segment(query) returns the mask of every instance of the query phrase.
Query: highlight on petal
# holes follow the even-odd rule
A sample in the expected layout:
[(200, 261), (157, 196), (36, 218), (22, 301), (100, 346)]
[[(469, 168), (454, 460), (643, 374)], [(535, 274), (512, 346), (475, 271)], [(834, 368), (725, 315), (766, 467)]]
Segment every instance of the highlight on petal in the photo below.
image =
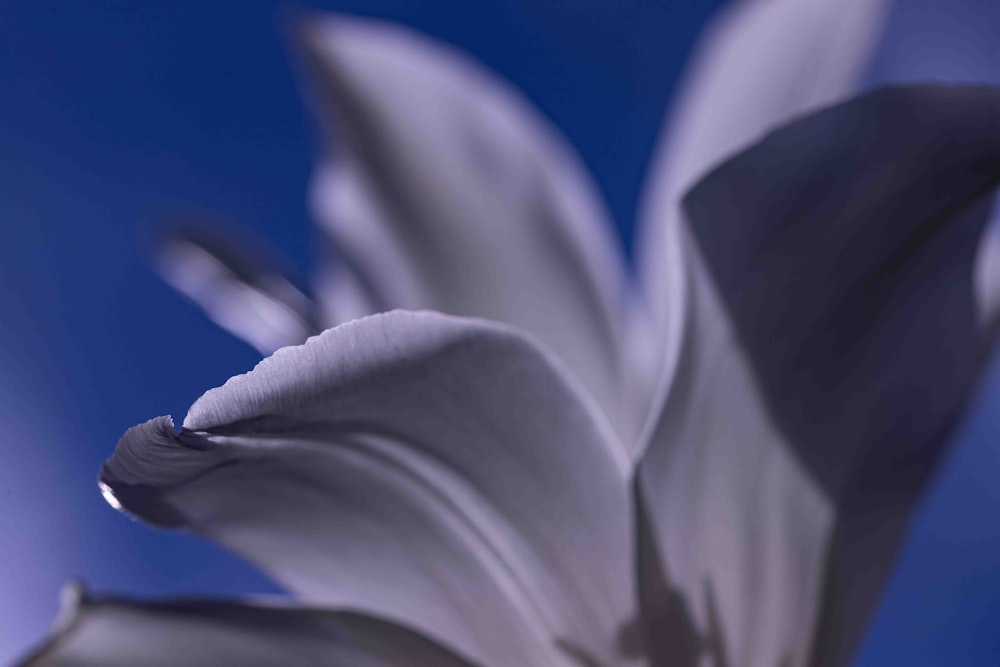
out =
[(314, 304), (267, 259), (251, 251), (247, 242), (233, 235), (223, 236), (203, 227), (176, 227), (164, 236), (156, 250), (157, 269), (166, 282), (200, 306), (209, 317), (226, 330), (251, 344), (263, 354), (268, 354), (282, 346), (300, 343), (316, 331)]
[(183, 527), (220, 543), (250, 559), (308, 603), (356, 609), (401, 622), (476, 660), (489, 664), (575, 664), (571, 655), (610, 665), (617, 659), (619, 633), (635, 618), (627, 463), (609, 428), (555, 359), (522, 335), (502, 325), (441, 315), (398, 311), (343, 324), (299, 346), (281, 349), (251, 372), (205, 394), (191, 408), (178, 435), (166, 417), (129, 429), (100, 476), (126, 511), (157, 525)]
[(683, 334), (684, 259), (680, 254), (681, 196), (710, 169), (761, 138), (766, 133), (807, 110), (820, 108), (850, 93), (861, 80), (882, 29), (890, 0), (843, 2), (839, 0), (748, 0), (731, 3), (709, 26), (699, 40), (677, 97), (678, 101), (665, 126), (645, 184), (637, 228), (636, 250), (639, 275), (652, 313), (656, 339), (660, 341), (664, 382), (668, 382), (678, 362)]
[(670, 586), (686, 601), (699, 635), (708, 634), (714, 605), (727, 651), (747, 665), (847, 665), (890, 572), (914, 506), (974, 390), (992, 339), (983, 323), (973, 270), (995, 187), (1000, 180), (1000, 89), (968, 87), (888, 88), (817, 113), (784, 127), (709, 174), (686, 196), (684, 334), (680, 362), (639, 470), (640, 489)]
[(147, 602), (110, 597), (91, 598), (79, 588), (70, 586), (64, 594), (64, 608), (51, 639), (21, 663), (21, 667), (164, 667), (182, 665), (193, 667), (302, 665), (334, 667), (468, 667), (469, 663), (424, 637), (392, 622), (352, 612), (319, 610), (278, 604), (225, 602), (216, 600), (183, 600)]
[(400, 27), (365, 20), (338, 17), (313, 19), (300, 33), (314, 106), (333, 147), (316, 172), (311, 193), (316, 215), (331, 244), (383, 308), (431, 309), (455, 315), (480, 317), (512, 324), (537, 336), (580, 378), (623, 435), (636, 431), (627, 418), (621, 366), (625, 287), (624, 263), (601, 197), (577, 156), (554, 128), (518, 92), (456, 50)]
[(995, 328), (1000, 314), (1000, 229), (995, 221), (1000, 220), (1000, 211), (994, 202), (992, 216), (977, 255), (973, 271), (973, 283), (978, 321), (982, 329), (987, 332)]

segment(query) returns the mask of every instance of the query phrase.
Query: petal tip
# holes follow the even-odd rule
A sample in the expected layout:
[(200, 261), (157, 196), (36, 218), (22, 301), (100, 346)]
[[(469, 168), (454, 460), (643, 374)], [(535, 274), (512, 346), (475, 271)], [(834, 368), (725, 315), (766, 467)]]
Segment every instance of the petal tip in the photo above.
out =
[(183, 522), (183, 517), (166, 496), (170, 488), (180, 480), (189, 477), (192, 471), (210, 467), (217, 463), (218, 456), (191, 456), (191, 449), (203, 449), (201, 440), (194, 437), (181, 438), (175, 430), (173, 420), (168, 416), (161, 416), (131, 428), (121, 437), (113, 454), (103, 465), (99, 475), (98, 486), (106, 501), (114, 508), (131, 518), (139, 518), (159, 526), (170, 527)]
[(56, 635), (66, 633), (77, 619), (81, 610), (88, 601), (88, 594), (85, 582), (77, 578), (66, 583), (61, 590), (59, 596), (59, 610), (53, 623), (52, 630)]

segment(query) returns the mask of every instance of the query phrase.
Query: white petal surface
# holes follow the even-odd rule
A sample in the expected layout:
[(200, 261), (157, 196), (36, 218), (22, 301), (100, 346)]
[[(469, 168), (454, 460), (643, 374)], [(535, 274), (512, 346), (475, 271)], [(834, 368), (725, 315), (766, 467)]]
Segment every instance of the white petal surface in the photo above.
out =
[(199, 600), (152, 603), (111, 598), (69, 600), (54, 636), (41, 649), (21, 663), (22, 667), (177, 667), (217, 667), (234, 664), (243, 667), (307, 666), (324, 667), (466, 667), (470, 664), (423, 637), (390, 622), (350, 612), (325, 611), (286, 606)]
[(640, 278), (651, 310), (656, 337), (661, 343), (664, 381), (668, 382), (678, 362), (683, 328), (684, 279), (683, 258), (675, 254), (682, 245), (677, 236), (681, 219), (680, 201), (683, 194), (711, 169), (794, 116), (825, 105), (851, 92), (860, 80), (880, 32), (890, 0), (749, 0), (734, 3), (711, 22), (697, 45), (647, 177), (637, 229), (636, 253)]
[(681, 360), (640, 468), (641, 488), (669, 585), (681, 594), (699, 635), (721, 634), (726, 653), (744, 665), (847, 665), (888, 576), (912, 510), (977, 383), (991, 339), (983, 325), (982, 299), (974, 267), (993, 192), (1000, 179), (1000, 89), (928, 87), (883, 90), (794, 122), (712, 172), (684, 199), (688, 223), (680, 237), (685, 260), (684, 330)]
[(178, 436), (164, 417), (130, 429), (102, 471), (101, 480), (126, 510), (155, 524), (188, 528), (249, 558), (307, 602), (356, 609), (400, 621), (473, 658), (491, 665), (563, 665), (572, 650), (612, 664), (620, 631), (634, 618), (630, 516), (624, 457), (580, 390), (530, 341), (501, 325), (428, 313), (392, 312), (341, 325), (298, 347), (283, 348), (251, 372), (207, 393), (193, 405)]
[(316, 111), (333, 138), (333, 157), (318, 168), (313, 185), (314, 210), (323, 228), (383, 308), (432, 309), (456, 315), (481, 317), (513, 324), (537, 336), (561, 357), (594, 395), (622, 433), (627, 433), (620, 360), (625, 289), (623, 263), (603, 202), (576, 155), (550, 125), (519, 94), (458, 51), (398, 27), (345, 17), (311, 21), (303, 32)]

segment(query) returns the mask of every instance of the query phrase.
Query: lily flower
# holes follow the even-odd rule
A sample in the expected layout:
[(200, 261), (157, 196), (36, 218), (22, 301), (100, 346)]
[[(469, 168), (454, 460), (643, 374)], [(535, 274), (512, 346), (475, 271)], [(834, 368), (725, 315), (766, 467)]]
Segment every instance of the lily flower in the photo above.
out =
[(336, 149), (317, 171), (312, 198), (334, 259), (309, 298), (275, 271), (198, 232), (179, 233), (165, 245), (165, 275), (220, 323), (273, 355), (195, 401), (178, 432), (167, 416), (130, 428), (100, 472), (101, 487), (111, 504), (152, 525), (194, 532), (241, 554), (289, 590), (297, 602), (135, 601), (90, 596), (72, 587), (56, 632), (28, 665), (441, 665), (607, 667), (846, 665), (850, 660), (890, 571), (913, 507), (977, 384), (995, 324), (992, 248), (980, 244), (1000, 170), (1000, 90), (986, 87), (888, 87), (843, 101), (856, 85), (885, 8), (879, 3), (751, 2), (722, 15), (707, 34), (651, 179), (641, 230), (641, 295), (632, 295), (597, 192), (565, 141), (516, 92), (455, 51), (400, 28), (351, 19), (317, 19), (303, 37), (316, 80), (313, 103), (330, 125)]

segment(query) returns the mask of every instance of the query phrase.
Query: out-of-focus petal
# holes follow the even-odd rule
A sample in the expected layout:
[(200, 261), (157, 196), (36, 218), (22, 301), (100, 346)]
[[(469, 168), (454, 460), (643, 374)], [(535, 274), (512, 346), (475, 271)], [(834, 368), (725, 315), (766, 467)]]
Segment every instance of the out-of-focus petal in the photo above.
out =
[(601, 197), (580, 161), (560, 135), (522, 96), (460, 52), (402, 28), (359, 19), (323, 18), (306, 23), (301, 40), (308, 60), (314, 108), (333, 140), (332, 158), (318, 168), (313, 187), (314, 209), (323, 229), (384, 308), (428, 309), (510, 323), (537, 336), (556, 353), (583, 382), (622, 433), (635, 433), (626, 426), (621, 357), (625, 289), (623, 260)]
[[(974, 268), (974, 286), (977, 311), (980, 323), (984, 331), (996, 326), (997, 321), (1000, 316), (1000, 229), (994, 229), (985, 234), (979, 249)], [(995, 203), (991, 219), (990, 226), (996, 225), (998, 213)]]
[[(883, 85), (887, 83), (935, 83), (1000, 84), (1000, 51), (997, 47), (996, 33), (1000, 22), (1000, 4), (989, 0), (967, 0), (963, 2), (946, 4), (930, 0), (904, 0), (893, 4), (880, 45), (865, 81), (866, 85)], [(976, 285), (984, 327), (992, 323), (1000, 307), (1000, 208), (995, 199), (989, 227), (992, 231), (984, 238), (976, 267)]]
[[(841, 1), (837, 0), (746, 0), (726, 9), (711, 23), (699, 41), (647, 177), (637, 227), (636, 254), (640, 278), (649, 306), (662, 356), (658, 364), (667, 383), (678, 363), (682, 338), (684, 293), (683, 259), (676, 254), (682, 244), (677, 238), (681, 217), (680, 200), (683, 194), (711, 169), (794, 116), (825, 105), (850, 92), (860, 80), (880, 32), (890, 0)], [(636, 363), (649, 365), (645, 357)]]
[(73, 588), (64, 592), (64, 608), (53, 636), (45, 645), (21, 663), (21, 667), (173, 667), (180, 665), (192, 667), (301, 665), (335, 667), (469, 667), (469, 663), (417, 633), (382, 619), (351, 612), (329, 611), (268, 604), (248, 604), (210, 600), (183, 600), (153, 603), (114, 598), (89, 598)]
[(299, 346), (281, 349), (251, 372), (205, 394), (191, 408), (178, 435), (165, 417), (131, 428), (101, 472), (102, 483), (126, 510), (155, 524), (188, 528), (244, 555), (309, 603), (351, 608), (398, 620), (485, 664), (558, 665), (574, 652), (607, 664), (614, 663), (618, 634), (634, 615), (627, 461), (591, 401), (550, 355), (504, 325), (435, 314), (396, 311), (343, 324)]
[(178, 227), (165, 234), (156, 247), (156, 262), (159, 272), (165, 281), (199, 305), (210, 318), (226, 330), (251, 344), (263, 354), (268, 354), (282, 346), (300, 343), (316, 332), (316, 316), (314, 304), (270, 261), (251, 250), (248, 243), (232, 234), (224, 236), (200, 227)]
[(993, 190), (1000, 179), (1000, 91), (986, 87), (886, 89), (818, 113), (781, 129), (711, 173), (686, 196), (684, 330), (681, 360), (640, 468), (640, 482), (669, 582), (683, 596), (699, 632), (708, 633), (711, 606), (715, 605), (728, 652), (748, 665), (847, 664), (889, 573), (913, 506), (975, 387), (990, 340), (978, 311), (973, 265)]
[(865, 79), (865, 85), (873, 86), (905, 83), (920, 84), (935, 83), (1000, 84), (1000, 55), (996, 47), (996, 28), (1000, 21), (1000, 5), (990, 0), (966, 0), (962, 2), (942, 4), (936, 0), (898, 0), (892, 4), (878, 48)]

